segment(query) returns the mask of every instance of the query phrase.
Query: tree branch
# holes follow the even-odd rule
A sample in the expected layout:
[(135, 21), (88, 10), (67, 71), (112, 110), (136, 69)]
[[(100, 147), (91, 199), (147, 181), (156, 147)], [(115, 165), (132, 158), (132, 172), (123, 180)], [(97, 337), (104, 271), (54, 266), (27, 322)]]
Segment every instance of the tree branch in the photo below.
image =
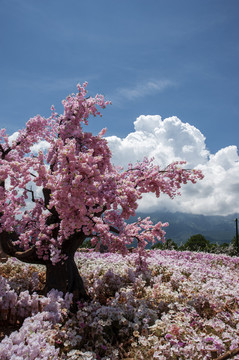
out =
[(4, 150), (1, 143), (0, 145), (0, 149), (2, 153), (3, 154), (4, 154)]
[(19, 237), (17, 233), (15, 232), (6, 232), (4, 229), (0, 235), (0, 241), (3, 252), (9, 256), (14, 257), (26, 263), (39, 264), (44, 265), (47, 263), (43, 259), (39, 259), (36, 253), (36, 248), (37, 247), (33, 246), (29, 249), (25, 251), (19, 251), (16, 247), (12, 242), (12, 240), (16, 241)]
[[(0, 149), (2, 152), (2, 159), (5, 159), (5, 157), (11, 150), (12, 152), (12, 148), (10, 147), (8, 147), (5, 151), (3, 148), (1, 143), (0, 145)], [(16, 146), (20, 145), (21, 143), (21, 141), (18, 141), (16, 144)]]
[(238, 348), (231, 350), (227, 352), (215, 359), (216, 360), (225, 360), (233, 357), (238, 354), (239, 354), (239, 346)]
[(116, 228), (112, 226), (109, 226), (109, 229), (110, 231), (115, 233), (118, 234), (121, 232)]
[[(51, 197), (50, 198), (51, 194), (51, 189), (47, 188), (43, 188), (42, 190), (44, 198), (44, 205), (46, 209), (51, 212), (54, 217), (55, 217), (54, 220), (58, 220), (54, 222), (59, 222), (60, 218), (59, 220), (59, 215), (55, 208), (55, 206), (53, 206), (53, 207), (49, 209), (48, 207)], [(51, 223), (52, 225), (53, 223), (53, 222)], [(48, 225), (50, 225), (49, 223)]]
[(31, 193), (32, 195), (32, 202), (36, 202), (35, 201), (34, 191), (32, 189), (30, 190), (26, 188), (23, 189), (26, 190), (26, 191)]

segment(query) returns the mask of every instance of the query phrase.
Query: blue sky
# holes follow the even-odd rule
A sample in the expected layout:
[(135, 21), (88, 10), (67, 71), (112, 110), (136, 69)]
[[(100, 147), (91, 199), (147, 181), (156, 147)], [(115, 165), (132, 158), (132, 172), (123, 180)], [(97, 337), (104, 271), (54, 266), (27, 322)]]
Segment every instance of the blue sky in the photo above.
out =
[(89, 94), (103, 93), (107, 99), (112, 100), (112, 106), (103, 111), (103, 117), (90, 123), (90, 131), (97, 132), (103, 127), (108, 127), (108, 136), (116, 136), (122, 139), (135, 132), (134, 121), (142, 115), (161, 115), (163, 119), (176, 116), (184, 123), (188, 123), (200, 131), (205, 137), (205, 146), (212, 156), (222, 149), (238, 145), (239, 121), (238, 122), (239, 108), (238, 82), (239, 74), (239, 0), (233, 0), (93, 0), (89, 1), (73, 0), (1, 0), (0, 23), (1, 65), (0, 69), (1, 75), (0, 92), (1, 104), (0, 117), (1, 127), (6, 127), (10, 134), (22, 127), (29, 118), (39, 113), (46, 116), (50, 115), (50, 107), (53, 103), (60, 113), (62, 109), (61, 100), (71, 93), (76, 91), (76, 83), (88, 81)]

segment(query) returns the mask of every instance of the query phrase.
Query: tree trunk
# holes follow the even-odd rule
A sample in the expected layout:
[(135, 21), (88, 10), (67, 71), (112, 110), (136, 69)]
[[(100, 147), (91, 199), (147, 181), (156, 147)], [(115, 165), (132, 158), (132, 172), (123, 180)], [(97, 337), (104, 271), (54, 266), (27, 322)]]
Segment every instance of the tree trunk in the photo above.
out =
[(89, 298), (86, 292), (83, 281), (78, 271), (73, 255), (68, 255), (68, 259), (63, 262), (60, 262), (54, 265), (50, 262), (47, 262), (46, 267), (46, 282), (44, 290), (45, 296), (51, 289), (55, 289), (63, 292), (64, 294), (68, 292), (73, 294), (73, 301), (76, 306), (76, 301), (83, 300), (88, 300)]
[(74, 258), (75, 253), (80, 245), (82, 244), (85, 239), (85, 235), (82, 233), (75, 233), (68, 238), (62, 245), (62, 254), (66, 255), (67, 259), (54, 265), (49, 261), (38, 258), (35, 246), (25, 251), (17, 251), (16, 248), (12, 242), (12, 239), (16, 240), (18, 235), (15, 232), (11, 233), (4, 231), (0, 234), (0, 242), (3, 250), (7, 255), (12, 256), (26, 263), (46, 265), (46, 282), (44, 290), (44, 295), (46, 295), (50, 290), (55, 289), (60, 291), (64, 294), (68, 292), (73, 294), (73, 304), (72, 311), (77, 310), (77, 301), (82, 300), (88, 300), (90, 299), (85, 289), (83, 281), (78, 271)]

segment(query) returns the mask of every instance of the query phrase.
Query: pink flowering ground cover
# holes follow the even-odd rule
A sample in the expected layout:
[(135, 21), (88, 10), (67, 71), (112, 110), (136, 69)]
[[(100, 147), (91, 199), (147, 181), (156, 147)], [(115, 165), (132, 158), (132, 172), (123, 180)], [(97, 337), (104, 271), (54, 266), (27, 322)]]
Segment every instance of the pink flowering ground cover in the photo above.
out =
[[(54, 289), (46, 296), (39, 295), (42, 283), (43, 267), (26, 265), (16, 260), (10, 259), (5, 263), (0, 265), (0, 325), (18, 325), (18, 329), (2, 339), (0, 346), (0, 360), (63, 359), (187, 359), (216, 359), (228, 351), (239, 347), (239, 258), (213, 254), (156, 250), (147, 252), (148, 270), (140, 271), (138, 254), (134, 253), (124, 256), (119, 254), (90, 252), (77, 252), (75, 259), (91, 300), (84, 303), (78, 303), (77, 313), (71, 313), (70, 308), (72, 294), (63, 295)], [(235, 355), (233, 359), (239, 359), (239, 355)]]

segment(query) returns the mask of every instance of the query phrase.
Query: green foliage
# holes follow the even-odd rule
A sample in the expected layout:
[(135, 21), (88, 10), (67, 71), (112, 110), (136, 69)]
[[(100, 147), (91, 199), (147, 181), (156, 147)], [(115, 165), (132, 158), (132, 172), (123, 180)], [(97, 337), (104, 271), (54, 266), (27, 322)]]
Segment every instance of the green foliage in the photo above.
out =
[(210, 246), (210, 242), (201, 234), (198, 234), (191, 236), (183, 246), (184, 251), (185, 250), (194, 251), (206, 251)]
[(236, 248), (237, 245), (236, 236), (234, 236), (231, 242), (231, 244), (234, 245), (232, 246)]
[(158, 242), (158, 243), (153, 245), (151, 248), (153, 250), (155, 250), (160, 249), (160, 250), (164, 249), (164, 244), (162, 242)]
[(168, 249), (173, 250), (174, 248), (174, 250), (178, 249), (178, 247), (176, 243), (171, 239), (167, 239), (164, 243), (162, 242), (160, 242), (152, 246), (151, 249), (163, 249), (161, 250)]
[(80, 247), (80, 248), (84, 248), (89, 249), (94, 248), (91, 243), (91, 239), (86, 239)]
[[(157, 250), (155, 249), (166, 250), (191, 251), (198, 251), (212, 253), (220, 254), (224, 253), (230, 256), (238, 256), (236, 245), (236, 240), (235, 236), (229, 244), (225, 242), (221, 244), (216, 243), (212, 243), (205, 238), (202, 234), (197, 234), (190, 237), (184, 245), (178, 246), (173, 240), (169, 238), (164, 242), (159, 242), (155, 244), (151, 247), (151, 250)], [(80, 247), (81, 248), (90, 249), (95, 248), (91, 244), (91, 239), (86, 239)], [(128, 250), (132, 251), (133, 247)]]
[(168, 239), (164, 242), (159, 242), (151, 247), (152, 250), (158, 249), (163, 250), (170, 249), (168, 250), (189, 251), (196, 251), (212, 253), (221, 254), (226, 254), (230, 256), (239, 256), (236, 246), (236, 237), (234, 237), (230, 243), (225, 242), (221, 244), (216, 243), (212, 243), (205, 238), (202, 234), (197, 234), (192, 236), (187, 240), (185, 244), (178, 246), (172, 239)]

